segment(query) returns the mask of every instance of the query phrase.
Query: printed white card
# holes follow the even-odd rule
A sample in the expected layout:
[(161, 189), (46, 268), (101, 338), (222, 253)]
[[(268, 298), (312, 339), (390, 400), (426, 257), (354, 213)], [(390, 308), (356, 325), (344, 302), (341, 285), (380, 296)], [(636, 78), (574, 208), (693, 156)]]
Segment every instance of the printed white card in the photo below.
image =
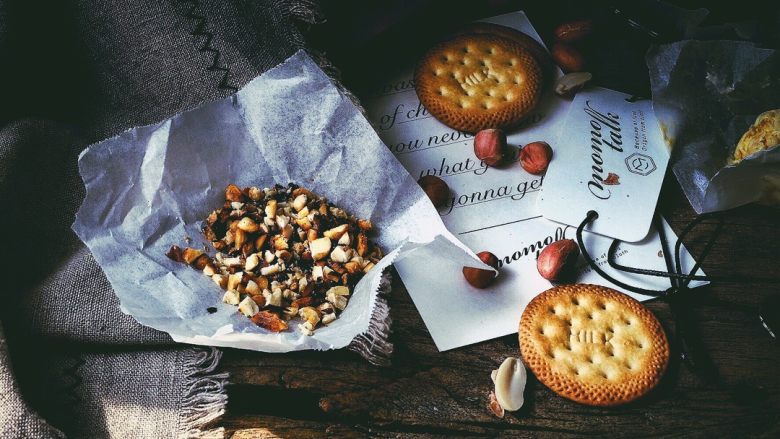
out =
[(599, 213), (598, 219), (586, 230), (628, 242), (641, 241), (649, 232), (669, 159), (669, 155), (649, 100), (631, 101), (629, 95), (602, 88), (592, 88), (578, 93), (570, 107), (554, 149), (554, 156), (546, 174), (544, 188), (540, 197), (541, 214), (547, 219), (573, 226), (579, 225), (591, 209)]
[[(523, 311), (532, 298), (553, 286), (539, 275), (536, 262), (539, 252), (547, 245), (559, 239), (576, 239), (574, 227), (558, 224), (539, 217), (496, 228), (457, 235), (465, 245), (477, 251), (486, 250), (495, 254), (500, 260), (499, 275), (494, 284), (484, 290), (472, 287), (463, 280), (459, 267), (441, 256), (445, 251), (438, 251), (435, 245), (422, 248), (415, 258), (397, 260), (394, 264), (438, 349), (443, 351), (511, 334), (516, 334)], [(670, 288), (670, 279), (626, 273), (612, 269), (607, 262), (607, 252), (613, 240), (599, 235), (584, 233), (583, 238), (587, 250), (599, 266), (620, 281), (646, 289), (663, 290)], [(654, 231), (638, 243), (620, 243), (615, 254), (616, 262), (628, 266), (667, 271), (658, 233)], [(591, 269), (584, 260), (579, 257), (577, 282), (601, 285), (617, 289), (639, 300), (646, 300), (651, 298), (626, 291), (607, 281)], [(690, 271), (695, 263), (684, 247), (682, 253), (683, 270)], [(663, 221), (667, 238), (672, 242), (677, 237), (667, 223)], [(427, 279), (436, 275), (437, 289), (429, 289)], [(696, 287), (705, 283), (695, 280), (689, 286)]]
[[(450, 203), (439, 212), (447, 228), (474, 252), (491, 251), (501, 262), (499, 278), (489, 288), (481, 290), (472, 287), (461, 277), (462, 266), (448, 258), (445, 240), (425, 246), (393, 262), (439, 351), (448, 350), (517, 332), (518, 323), (525, 306), (535, 296), (552, 286), (537, 273), (536, 260), (539, 252), (553, 241), (564, 238), (574, 239), (575, 228), (550, 221), (541, 216), (538, 204), (540, 188), (549, 184), (548, 179), (527, 174), (517, 162), (502, 168), (489, 168), (474, 157), (472, 136), (447, 127), (428, 114), (417, 98), (412, 78), (413, 66), (409, 66), (404, 75), (379, 83), (373, 96), (363, 99), (369, 118), (383, 141), (415, 179), (430, 173), (445, 180), (452, 190)], [(560, 98), (547, 88), (540, 104), (527, 123), (508, 134), (508, 143), (517, 147), (533, 141), (547, 141), (558, 151), (557, 139), (571, 102)], [(649, 233), (645, 227), (641, 242), (620, 244), (615, 260), (625, 265), (665, 271), (665, 264), (658, 233)], [(585, 232), (585, 245), (601, 266), (619, 280), (644, 288), (666, 289), (670, 285), (667, 279), (616, 272), (607, 266), (606, 252), (612, 240)], [(542, 42), (523, 12), (515, 12), (483, 20), (519, 30)], [(580, 281), (615, 287), (590, 270), (584, 260), (579, 260)], [(695, 262), (684, 249), (682, 265), (690, 269)], [(666, 224), (666, 236), (673, 241), (676, 236)], [(628, 293), (641, 301), (648, 298)], [(695, 281), (691, 286), (703, 284)]]

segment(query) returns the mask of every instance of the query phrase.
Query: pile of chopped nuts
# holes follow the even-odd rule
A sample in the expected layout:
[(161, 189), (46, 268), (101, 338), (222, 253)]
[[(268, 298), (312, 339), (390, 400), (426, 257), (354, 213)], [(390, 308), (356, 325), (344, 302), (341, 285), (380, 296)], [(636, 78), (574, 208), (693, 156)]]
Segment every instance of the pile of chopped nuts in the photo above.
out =
[(259, 326), (274, 332), (286, 331), (290, 320), (300, 316), (302, 322), (298, 326), (303, 334), (311, 335), (318, 326), (331, 324), (346, 307), (355, 285), (383, 257), (380, 248), (369, 241), (367, 235), (373, 227), (370, 221), (355, 218), (304, 188), (291, 184), (286, 187), (278, 185), (272, 188), (249, 187), (243, 190), (232, 184), (225, 189), (225, 205), (209, 214), (202, 228), (204, 235), (218, 252), (213, 259), (200, 249), (172, 246), (166, 256), (176, 261), (183, 262), (202, 272), (225, 290), (223, 302), (238, 306), (238, 310)]

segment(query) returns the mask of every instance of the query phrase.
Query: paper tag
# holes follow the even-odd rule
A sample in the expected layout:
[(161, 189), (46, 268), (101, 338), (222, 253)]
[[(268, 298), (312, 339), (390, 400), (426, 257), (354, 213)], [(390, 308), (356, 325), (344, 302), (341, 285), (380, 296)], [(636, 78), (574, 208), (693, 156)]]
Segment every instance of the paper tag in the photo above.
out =
[(649, 100), (630, 102), (629, 95), (602, 88), (594, 88), (578, 93), (572, 103), (557, 141), (553, 146), (554, 156), (546, 174), (544, 187), (540, 199), (541, 213), (545, 218), (577, 227), (591, 210), (598, 212), (599, 217), (587, 230), (628, 242), (635, 242), (644, 238), (649, 231), (670, 155), (666, 148)]

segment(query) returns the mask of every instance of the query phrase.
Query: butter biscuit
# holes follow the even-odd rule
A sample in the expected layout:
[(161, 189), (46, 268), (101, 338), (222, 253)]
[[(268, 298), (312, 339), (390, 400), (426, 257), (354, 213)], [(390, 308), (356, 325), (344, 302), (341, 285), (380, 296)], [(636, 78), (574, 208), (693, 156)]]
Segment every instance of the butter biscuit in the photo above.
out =
[(461, 131), (473, 133), (488, 128), (509, 128), (516, 125), (533, 110), (539, 100), (542, 87), (542, 74), (540, 66), (529, 51), (516, 42), (498, 36), (485, 34), (471, 34), (457, 36), (434, 47), (423, 57), (415, 72), (415, 88), (420, 101), (430, 113), (444, 124)]
[(521, 318), (519, 333), (521, 352), (525, 363), (541, 382), (561, 396), (583, 404), (598, 406), (612, 406), (631, 402), (646, 394), (658, 384), (667, 367), (670, 354), (668, 340), (659, 322), (649, 310), (631, 297), (612, 289), (596, 285), (578, 284), (557, 286), (538, 295), (528, 304)]

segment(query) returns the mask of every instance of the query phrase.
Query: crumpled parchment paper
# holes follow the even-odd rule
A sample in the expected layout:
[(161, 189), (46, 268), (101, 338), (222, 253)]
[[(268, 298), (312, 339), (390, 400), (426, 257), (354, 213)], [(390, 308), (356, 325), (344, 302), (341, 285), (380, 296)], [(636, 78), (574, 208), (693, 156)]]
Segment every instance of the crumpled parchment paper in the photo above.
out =
[[(121, 302), (121, 309), (143, 324), (171, 334), (176, 341), (276, 352), (309, 349), (332, 349), (346, 346), (355, 336), (367, 332), (382, 272), (396, 257), (414, 257), (415, 250), (434, 240), (445, 243), (443, 256), (460, 264), (489, 269), (444, 228), (439, 216), (413, 178), (391, 154), (356, 107), (333, 84), (305, 52), (298, 52), (284, 63), (258, 77), (233, 96), (184, 113), (156, 125), (139, 127), (89, 147), (79, 157), (79, 169), (88, 192), (72, 226), (105, 272)], [(192, 248), (206, 245), (199, 228), (209, 212), (222, 204), (227, 184), (264, 187), (291, 182), (305, 186), (359, 217), (371, 219), (379, 233), (373, 237), (388, 255), (357, 284), (346, 311), (333, 323), (306, 337), (294, 328), (276, 335), (254, 325), (233, 306), (221, 303), (222, 290), (200, 272), (164, 256), (172, 244), (185, 245), (185, 237), (192, 237)], [(217, 313), (207, 313), (209, 307), (217, 307)]]
[(780, 56), (776, 50), (758, 48), (753, 43), (737, 41), (700, 41), (686, 40), (650, 49), (647, 56), (651, 85), (654, 110), (668, 146), (672, 148), (671, 167), (696, 213), (719, 211), (754, 202), (780, 204), (780, 148), (775, 147), (755, 154), (735, 165), (728, 165), (727, 161), (740, 138), (760, 113), (780, 107)]

